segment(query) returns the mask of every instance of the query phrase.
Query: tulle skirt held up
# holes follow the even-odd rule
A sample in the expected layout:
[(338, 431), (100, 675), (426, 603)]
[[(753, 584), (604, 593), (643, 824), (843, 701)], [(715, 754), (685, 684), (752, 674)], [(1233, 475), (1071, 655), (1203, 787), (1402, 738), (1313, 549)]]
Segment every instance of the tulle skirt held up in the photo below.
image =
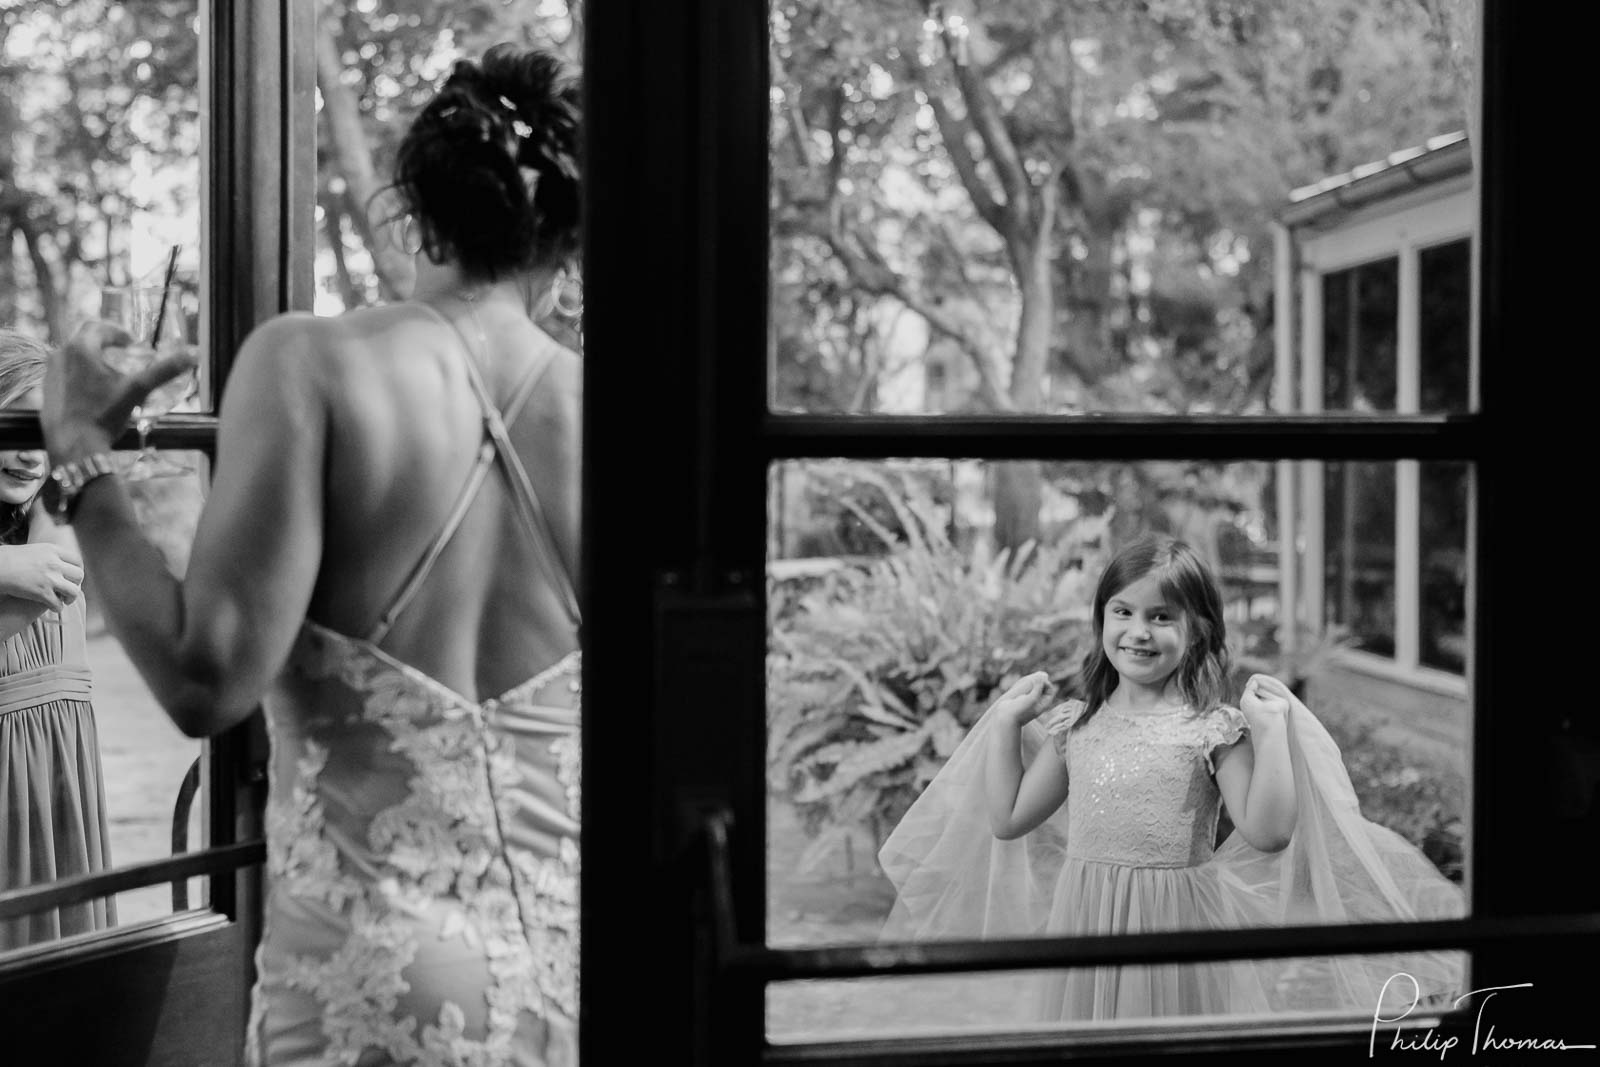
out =
[[(1409, 841), (1363, 818), (1335, 741), (1302, 703), (1294, 701), (1288, 723), (1299, 818), (1289, 847), (1270, 855), (1250, 847), (1236, 831), (1204, 862), (1192, 866), (1144, 867), (1078, 858), (1069, 849), (1066, 805), (1034, 832), (1012, 842), (996, 840), (988, 829), (982, 777), (992, 720), (984, 716), (885, 842), (879, 858), (898, 894), (881, 937), (890, 940), (1088, 935), (1459, 918), (1466, 912), (1463, 895)], [(1031, 973), (1017, 991), (1015, 1022), (1080, 1021), (1188, 1015), (1349, 1012), (1399, 1014), (1419, 996), (1423, 1005), (1440, 1006), (1464, 992), (1464, 955), (1453, 951), (1086, 968)], [(1023, 730), (1024, 758), (1051, 742), (1037, 721)]]

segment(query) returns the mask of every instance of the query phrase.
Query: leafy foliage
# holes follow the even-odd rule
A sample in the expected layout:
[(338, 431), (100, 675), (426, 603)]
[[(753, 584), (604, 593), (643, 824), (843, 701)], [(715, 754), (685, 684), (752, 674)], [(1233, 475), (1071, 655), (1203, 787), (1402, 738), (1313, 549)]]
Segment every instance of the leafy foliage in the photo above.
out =
[(0, 320), (53, 342), (63, 339), (78, 315), (95, 311), (91, 297), (98, 286), (129, 284), (158, 262), (136, 260), (134, 240), (160, 233), (153, 246), (169, 240), (187, 245), (183, 278), (195, 265), (200, 176), (199, 44), (196, 0), (81, 1), (74, 3), (0, 4)]
[(869, 308), (911, 309), (930, 325), (929, 361), (948, 343), (965, 370), (963, 396), (940, 410), (1108, 408), (1169, 411), (1243, 411), (1263, 404), (1271, 373), (1271, 220), (1292, 189), (1467, 125), (1472, 32), (1469, 0), (1161, 0), (1120, 5), (1083, 0), (854, 4), (833, 0), (783, 0), (772, 5), (773, 66), (774, 316), (779, 359), (779, 405), (859, 411), (896, 402), (879, 384), (896, 371), (882, 352), (889, 318)]
[[(1072, 680), (1091, 639), (1089, 608), (1093, 572), (1070, 539), (1050, 548), (1030, 546), (1017, 553), (971, 556), (950, 543), (944, 515), (919, 480), (890, 468), (850, 467), (831, 473), (874, 485), (894, 513), (898, 531), (880, 522), (849, 495), (839, 499), (892, 550), (882, 557), (831, 573), (774, 614), (768, 661), (770, 703), (768, 766), (771, 789), (793, 802), (813, 830), (840, 841), (846, 827), (867, 827), (875, 839), (896, 822), (992, 699), (1026, 673), (1043, 668), (1062, 683)], [(772, 603), (786, 603), (782, 591), (774, 589)]]
[(318, 203), (322, 237), (319, 276), (335, 307), (356, 307), (404, 295), (411, 285), (409, 257), (397, 254), (396, 238), (386, 225), (396, 208), (385, 192), (399, 143), (412, 118), (431, 97), (457, 58), (477, 56), (499, 40), (553, 48), (575, 63), (581, 50), (581, 4), (534, 0), (388, 0), (381, 4), (348, 0), (319, 0), (318, 86), (321, 97)]

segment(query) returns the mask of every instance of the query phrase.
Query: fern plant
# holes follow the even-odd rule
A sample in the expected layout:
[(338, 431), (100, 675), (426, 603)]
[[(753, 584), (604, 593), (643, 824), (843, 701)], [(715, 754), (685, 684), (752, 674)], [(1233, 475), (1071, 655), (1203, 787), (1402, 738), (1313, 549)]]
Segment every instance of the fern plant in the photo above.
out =
[(1006, 554), (965, 553), (950, 542), (941, 510), (920, 480), (900, 477), (893, 468), (840, 465), (812, 470), (824, 484), (853, 480), (874, 483), (895, 513), (897, 530), (892, 531), (855, 503), (855, 492), (835, 496), (890, 549), (887, 555), (832, 573), (791, 600), (774, 593), (769, 602), (784, 601), (787, 610), (774, 614), (769, 646), (769, 778), (772, 791), (793, 803), (815, 841), (801, 865), (808, 867), (858, 833), (878, 843), (938, 770), (988, 703), (1026, 673), (1045, 669), (1057, 683), (1074, 679), (1091, 639), (1090, 604), (1097, 561), (1084, 559), (1075, 540)]

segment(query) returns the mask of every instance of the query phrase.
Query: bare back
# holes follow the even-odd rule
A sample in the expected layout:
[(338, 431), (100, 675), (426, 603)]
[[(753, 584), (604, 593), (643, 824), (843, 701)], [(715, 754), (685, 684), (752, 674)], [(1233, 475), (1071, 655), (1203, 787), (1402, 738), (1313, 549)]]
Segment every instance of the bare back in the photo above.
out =
[(382, 640), (385, 651), (474, 700), (500, 694), (578, 647), (578, 630), (560, 590), (558, 567), (575, 583), (578, 549), (580, 366), (578, 359), (503, 303), (480, 306), (481, 332), (468, 304), (443, 300), (436, 308), (455, 328), (414, 303), (355, 312), (331, 322), (326, 346), (327, 419), (322, 553), (307, 615), (311, 620), (353, 637), (367, 636), (443, 529), (486, 442), (484, 418), (464, 361), (475, 358), (490, 400), (501, 410), (530, 372), (538, 376), (506, 431), (547, 522), (537, 538), (520, 518), (506, 472), (497, 461), (465, 506), (464, 515)]

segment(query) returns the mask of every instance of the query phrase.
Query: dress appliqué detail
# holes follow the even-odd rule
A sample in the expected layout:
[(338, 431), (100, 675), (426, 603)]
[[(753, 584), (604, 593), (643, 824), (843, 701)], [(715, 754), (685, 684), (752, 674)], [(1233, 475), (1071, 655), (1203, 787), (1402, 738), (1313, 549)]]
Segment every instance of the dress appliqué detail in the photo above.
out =
[[(267, 940), (280, 951), (264, 950), (264, 983), (308, 996), (317, 1011), (328, 1057), (353, 1065), (378, 1049), (396, 1062), (444, 1067), (494, 1067), (523, 1061), (530, 1015), (549, 1027), (572, 1027), (577, 1014), (579, 750), (576, 709), (544, 706), (535, 699), (557, 680), (578, 673), (577, 653), (499, 699), (477, 705), (363, 642), (307, 624), (290, 660), (289, 686), (344, 687), (359, 701), (359, 719), (331, 722), (312, 714), (297, 722), (274, 722), (274, 747), (286, 750), (275, 763), (268, 817), (270, 891)], [(437, 975), (474, 971), (484, 977), (463, 991), (431, 988)], [(340, 735), (359, 735), (347, 752), (370, 765), (340, 768)], [(317, 918), (299, 938), (278, 927), (294, 926), (307, 906)], [(359, 787), (389, 800), (366, 808), (351, 796)], [(565, 817), (553, 818), (546, 803), (525, 803), (529, 791), (552, 800)], [(251, 1039), (274, 1024), (258, 1010)], [(496, 728), (501, 718), (515, 720), (516, 730)], [(533, 743), (522, 743), (517, 731), (534, 733)], [(373, 746), (374, 729), (386, 739)]]
[(307, 742), (302, 756), (295, 761), (296, 776), (288, 803), (270, 805), (265, 816), (269, 846), (269, 869), (282, 880), (286, 890), (296, 895), (320, 899), (334, 907), (342, 907), (355, 896), (352, 887), (338, 879), (338, 853), (324, 833), (322, 807), (316, 792), (316, 781), (327, 760), (327, 749), (314, 742)]

